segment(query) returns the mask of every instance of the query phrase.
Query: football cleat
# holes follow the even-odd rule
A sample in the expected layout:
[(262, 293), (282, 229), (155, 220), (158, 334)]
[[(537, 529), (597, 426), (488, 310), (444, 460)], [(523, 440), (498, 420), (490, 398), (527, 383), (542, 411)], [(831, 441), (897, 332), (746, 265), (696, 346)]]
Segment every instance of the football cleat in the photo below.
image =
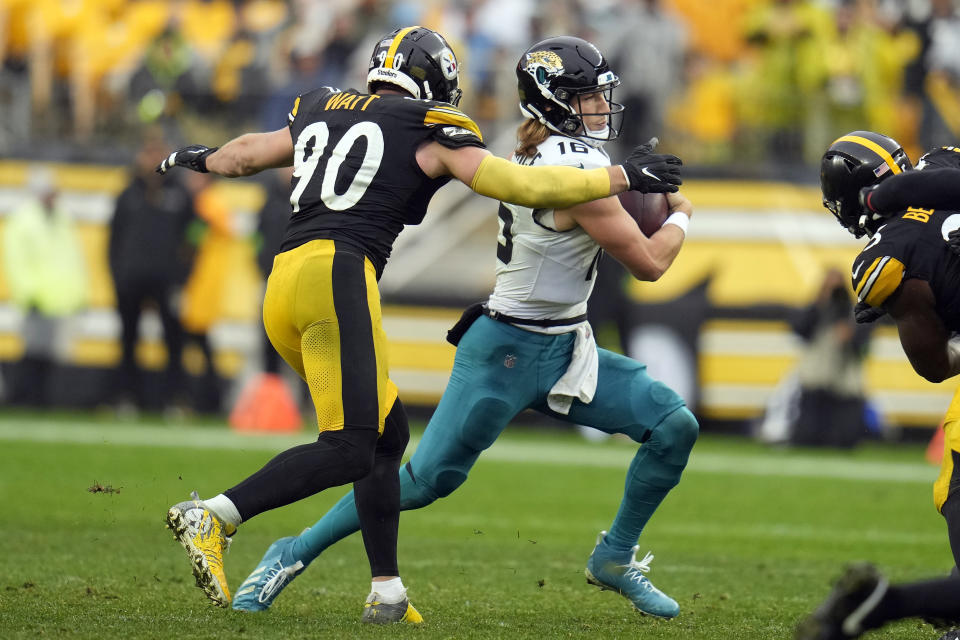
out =
[(187, 552), (197, 585), (216, 606), (227, 607), (230, 602), (230, 595), (223, 567), (223, 554), (229, 546), (231, 539), (226, 535), (224, 523), (206, 508), (196, 492), (192, 492), (192, 500), (179, 503), (169, 508), (166, 518), (167, 527), (172, 530), (176, 538)]
[(796, 640), (845, 640), (857, 637), (874, 626), (865, 626), (864, 622), (866, 617), (874, 612), (888, 590), (889, 583), (872, 564), (857, 564), (849, 567), (837, 581), (833, 589), (824, 602), (809, 616), (799, 624), (795, 636)]
[(295, 537), (286, 537), (278, 540), (270, 545), (259, 564), (237, 590), (231, 607), (236, 610), (254, 612), (267, 610), (277, 596), (305, 567), (302, 561), (294, 559), (292, 553)]
[(678, 603), (655, 587), (645, 575), (650, 569), (650, 562), (655, 558), (651, 553), (647, 553), (641, 562), (636, 560), (636, 553), (640, 547), (634, 546), (631, 552), (629, 561), (624, 564), (622, 556), (616, 558), (606, 554), (599, 545), (607, 534), (603, 530), (597, 538), (597, 545), (588, 560), (585, 572), (587, 582), (604, 590), (614, 591), (627, 598), (637, 610), (644, 614), (667, 619), (677, 616), (680, 609)]
[(373, 591), (368, 597), (365, 603), (361, 621), (365, 623), (384, 624), (403, 622), (414, 624), (419, 624), (423, 622), (423, 617), (406, 598), (397, 603), (386, 603), (380, 602), (380, 595)]

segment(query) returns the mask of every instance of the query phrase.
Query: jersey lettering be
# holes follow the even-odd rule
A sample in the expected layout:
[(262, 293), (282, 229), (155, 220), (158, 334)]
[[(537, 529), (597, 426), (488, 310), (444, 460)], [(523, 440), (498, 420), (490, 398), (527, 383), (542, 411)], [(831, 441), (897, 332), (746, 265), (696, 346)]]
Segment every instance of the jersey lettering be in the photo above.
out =
[(960, 212), (912, 207), (898, 214), (878, 230), (854, 261), (852, 275), (853, 286), (859, 300), (875, 307), (881, 307), (899, 287), (903, 280), (914, 278), (928, 282), (936, 299), (937, 312), (949, 330), (960, 331), (960, 266), (960, 257), (951, 251), (947, 243), (947, 234), (960, 226)]
[(356, 247), (372, 261), (379, 277), (389, 257), (394, 241), (406, 224), (420, 224), (432, 195), (450, 178), (429, 179), (420, 169), (415, 158), (416, 149), (424, 142), (435, 141), (449, 148), (484, 146), (479, 129), (468, 116), (446, 103), (414, 99), (397, 95), (373, 95), (324, 87), (298, 97), (289, 116), (289, 126), (294, 145), (294, 170), (291, 195), (292, 215), (281, 249), (287, 251), (315, 239), (334, 239)]
[[(564, 319), (586, 314), (587, 302), (594, 285), (594, 277), (601, 252), (599, 245), (579, 226), (565, 231), (555, 230), (553, 209), (535, 209), (502, 202), (499, 209), (500, 232), (497, 251), (496, 284), (487, 306), (491, 309), (511, 316), (530, 319)], [(552, 135), (539, 145), (537, 154), (532, 158), (513, 156), (513, 162), (528, 165), (563, 165), (588, 169), (610, 166), (610, 160), (605, 152), (564, 136)], [(549, 333), (570, 331), (569, 326), (551, 328), (529, 329)]]

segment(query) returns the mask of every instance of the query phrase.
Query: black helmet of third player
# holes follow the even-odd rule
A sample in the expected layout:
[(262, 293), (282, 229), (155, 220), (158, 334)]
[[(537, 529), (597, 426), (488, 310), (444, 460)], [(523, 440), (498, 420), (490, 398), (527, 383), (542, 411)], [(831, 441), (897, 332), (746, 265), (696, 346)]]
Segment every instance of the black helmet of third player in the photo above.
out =
[(372, 92), (375, 83), (385, 83), (397, 86), (417, 98), (446, 102), (457, 106), (462, 93), (458, 86), (459, 65), (453, 52), (446, 41), (439, 33), (421, 26), (412, 26), (398, 29), (383, 37), (376, 45), (370, 60), (367, 82), (368, 90)]
[(863, 188), (879, 182), (888, 177), (912, 168), (911, 162), (899, 143), (890, 137), (870, 131), (854, 131), (839, 138), (831, 144), (822, 158), (820, 176), (823, 204), (837, 218), (841, 225), (858, 238), (866, 234), (872, 235), (883, 222), (881, 217), (865, 215), (859, 203), (859, 192)]
[[(605, 58), (593, 44), (577, 37), (561, 36), (546, 39), (532, 46), (522, 55), (516, 68), (521, 111), (525, 116), (539, 121), (555, 132), (577, 138), (595, 147), (616, 137), (620, 133), (613, 121), (613, 116), (623, 111), (623, 105), (613, 102), (613, 89), (619, 85), (619, 78), (611, 71)], [(603, 91), (609, 106), (609, 112), (594, 114), (580, 114), (574, 106), (575, 96)], [(607, 115), (607, 126), (602, 130), (592, 131), (584, 127), (581, 115)]]

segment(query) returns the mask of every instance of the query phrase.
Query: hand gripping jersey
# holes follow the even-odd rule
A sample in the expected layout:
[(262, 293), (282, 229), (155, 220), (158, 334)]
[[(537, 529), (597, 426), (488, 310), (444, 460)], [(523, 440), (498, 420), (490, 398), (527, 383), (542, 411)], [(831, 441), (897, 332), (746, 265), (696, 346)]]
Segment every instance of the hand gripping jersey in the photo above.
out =
[(854, 261), (852, 275), (853, 286), (859, 300), (875, 307), (880, 307), (897, 289), (904, 279), (917, 278), (928, 282), (936, 298), (937, 312), (949, 330), (960, 332), (960, 257), (949, 249), (946, 238), (949, 232), (960, 227), (960, 212), (911, 207), (893, 217), (874, 234), (870, 241)]
[(390, 254), (393, 243), (405, 224), (420, 224), (433, 193), (449, 181), (448, 177), (433, 179), (426, 176), (418, 166), (414, 153), (423, 142), (435, 141), (449, 148), (484, 146), (479, 128), (469, 117), (449, 104), (394, 95), (373, 95), (324, 87), (298, 97), (288, 117), (295, 150), (291, 198), (292, 214), (281, 249), (287, 251), (315, 239), (333, 239), (355, 246), (371, 260), (379, 278)]
[[(579, 316), (586, 313), (588, 299), (593, 288), (596, 269), (602, 251), (595, 241), (580, 227), (565, 231), (555, 229), (552, 209), (534, 209), (501, 202), (498, 213), (500, 228), (497, 251), (496, 286), (487, 304), (490, 310), (518, 318), (559, 320)], [(553, 135), (539, 145), (537, 154), (532, 158), (513, 156), (512, 161), (526, 165), (565, 165), (588, 169), (611, 166), (610, 159), (604, 151), (565, 136)], [(571, 331), (569, 326), (536, 329), (527, 326), (523, 328), (549, 333)]]

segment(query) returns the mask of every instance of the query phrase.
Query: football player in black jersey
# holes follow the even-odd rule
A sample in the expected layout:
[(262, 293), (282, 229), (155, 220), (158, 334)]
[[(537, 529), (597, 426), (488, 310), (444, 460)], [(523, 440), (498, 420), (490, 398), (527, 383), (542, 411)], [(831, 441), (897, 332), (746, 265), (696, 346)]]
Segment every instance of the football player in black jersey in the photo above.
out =
[[(940, 382), (960, 373), (960, 321), (960, 257), (949, 246), (949, 234), (960, 226), (960, 191), (944, 185), (957, 178), (958, 155), (949, 148), (932, 150), (919, 161), (917, 171), (911, 171), (909, 160), (896, 140), (871, 132), (855, 131), (833, 142), (822, 159), (821, 178), (824, 204), (855, 237), (869, 236), (869, 241), (853, 263), (852, 280), (861, 308), (861, 321), (888, 313), (896, 324), (903, 349), (916, 372), (932, 382)], [(893, 620), (915, 616), (960, 623), (960, 579), (953, 577), (893, 586), (871, 565), (862, 564), (848, 568), (826, 601), (798, 627), (797, 640), (829, 640), (851, 638)], [(960, 400), (960, 391), (956, 392), (944, 420), (946, 445), (940, 474), (934, 485), (934, 504), (946, 519), (955, 562), (960, 558)], [(955, 630), (943, 638), (958, 638)]]
[[(559, 166), (523, 167), (488, 153), (477, 125), (456, 107), (460, 97), (457, 59), (440, 34), (415, 25), (397, 30), (378, 41), (371, 58), (366, 92), (325, 87), (300, 95), (292, 106), (288, 129), (243, 135), (216, 149), (195, 144), (175, 151), (157, 167), (162, 174), (174, 166), (231, 177), (249, 175), (268, 168), (293, 165), (290, 224), (268, 280), (263, 312), (266, 331), (279, 353), (309, 383), (321, 431), (317, 441), (282, 452), (249, 478), (211, 499), (186, 501), (169, 508), (167, 522), (189, 554), (198, 584), (215, 604), (228, 606), (230, 598), (222, 564), (223, 547), (240, 523), (262, 512), (296, 501), (333, 486), (354, 482), (362, 532), (374, 580), (362, 617), (366, 622), (420, 621), (420, 615), (410, 606), (397, 569), (396, 544), (399, 507), (399, 463), (408, 439), (406, 419), (394, 384), (388, 379), (386, 346), (377, 283), (402, 226), (421, 222), (432, 194), (453, 177), (485, 196), (532, 207), (565, 207), (633, 189), (645, 192), (676, 192), (681, 160), (639, 146), (622, 165), (587, 170)], [(264, 610), (271, 594), (304, 568), (292, 537), (275, 542), (252, 575), (269, 575), (269, 580), (243, 583), (236, 594), (235, 609)]]

